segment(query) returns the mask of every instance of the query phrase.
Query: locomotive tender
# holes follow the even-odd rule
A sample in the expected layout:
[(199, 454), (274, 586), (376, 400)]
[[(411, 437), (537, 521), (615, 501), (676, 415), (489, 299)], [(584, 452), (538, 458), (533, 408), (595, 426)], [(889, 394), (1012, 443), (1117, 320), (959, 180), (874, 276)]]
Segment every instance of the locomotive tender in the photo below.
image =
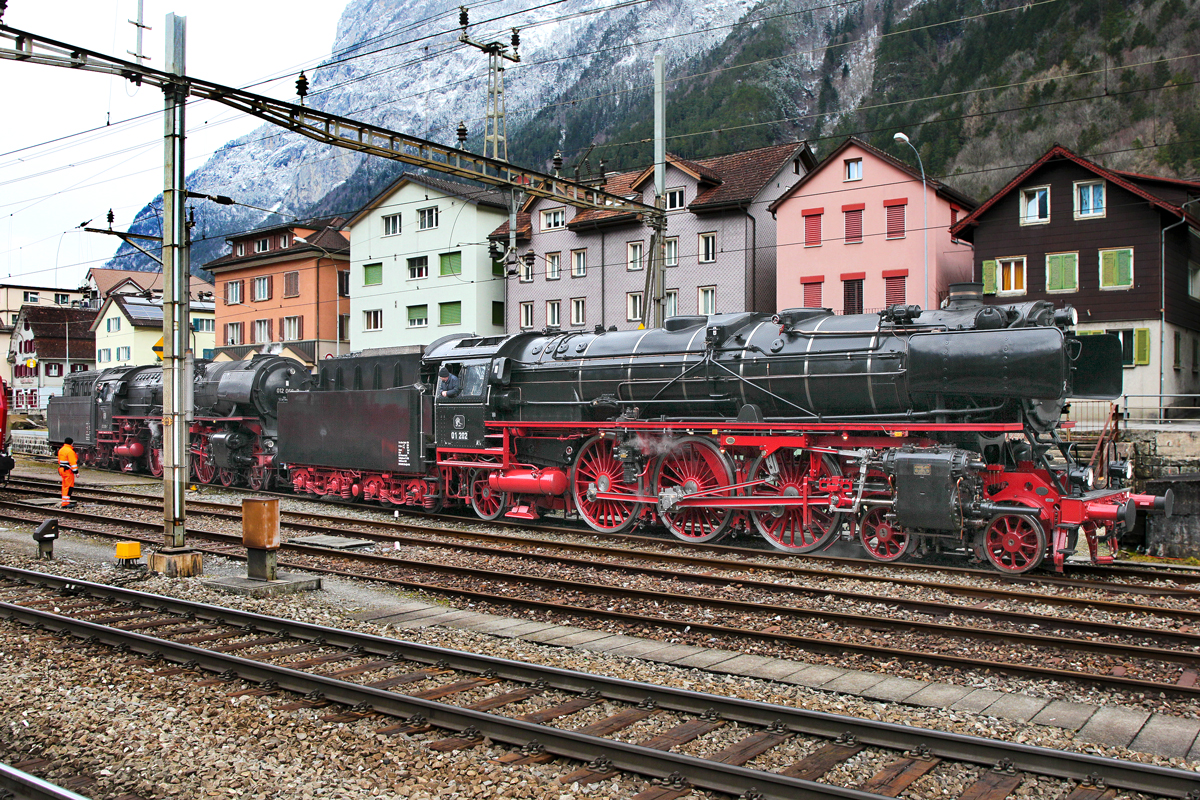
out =
[[(801, 553), (822, 549), (840, 535), (856, 537), (871, 557), (888, 562), (915, 552), (965, 549), (1002, 572), (1026, 573), (1049, 556), (1058, 570), (1083, 533), (1094, 563), (1110, 563), (1118, 536), (1132, 525), (1138, 508), (1169, 510), (1170, 499), (1136, 494), (1119, 485), (1099, 490), (1056, 433), (1067, 397), (1113, 399), (1121, 393), (1120, 345), (1114, 336), (1071, 336), (1075, 312), (1040, 301), (1001, 307), (984, 305), (976, 285), (957, 285), (941, 311), (896, 305), (877, 315), (833, 315), (828, 309), (794, 309), (772, 316), (754, 313), (670, 318), (660, 330), (582, 332), (551, 329), (498, 337), (448, 336), (427, 346), (419, 365), (421, 383), (383, 388), (377, 368), (372, 390), (293, 393), (280, 409), (280, 457), (295, 491), (435, 509), (454, 504), (469, 504), (481, 518), (534, 518), (547, 509), (576, 513), (596, 531), (615, 533), (657, 520), (683, 541), (712, 542), (739, 527), (755, 531), (780, 550)], [(462, 391), (454, 398), (435, 398), (431, 388), (442, 365), (458, 374)], [(338, 370), (363, 372), (353, 358), (336, 360)]]
[[(1138, 509), (1170, 511), (1171, 498), (1134, 494), (1117, 479), (1101, 490), (1057, 434), (1066, 398), (1115, 399), (1121, 392), (1120, 342), (1114, 336), (1073, 336), (1074, 312), (1040, 301), (1003, 306), (984, 305), (977, 284), (963, 284), (936, 312), (898, 304), (877, 315), (834, 315), (827, 308), (670, 318), (661, 329), (527, 332), (495, 337), (448, 335), (418, 352), (397, 351), (323, 361), (315, 381), (293, 360), (259, 354), (250, 361), (197, 364), (190, 463), (196, 480), (263, 489), (284, 481), (300, 493), (435, 510), (465, 504), (482, 518), (534, 518), (551, 509), (577, 515), (598, 532), (615, 533), (658, 522), (683, 541), (712, 542), (737, 529), (756, 533), (781, 550), (803, 554), (824, 548), (840, 537), (857, 539), (872, 558), (887, 562), (915, 553), (964, 550), (1004, 573), (1025, 573), (1049, 558), (1059, 571), (1083, 534), (1094, 564), (1110, 563), (1118, 537), (1133, 524)], [(125, 367), (70, 376), (65, 397), (51, 399), (51, 441), (73, 435), (86, 463), (161, 474), (161, 371), (156, 367)], [(444, 366), (458, 374), (461, 392), (454, 398), (434, 397), (437, 371)]]

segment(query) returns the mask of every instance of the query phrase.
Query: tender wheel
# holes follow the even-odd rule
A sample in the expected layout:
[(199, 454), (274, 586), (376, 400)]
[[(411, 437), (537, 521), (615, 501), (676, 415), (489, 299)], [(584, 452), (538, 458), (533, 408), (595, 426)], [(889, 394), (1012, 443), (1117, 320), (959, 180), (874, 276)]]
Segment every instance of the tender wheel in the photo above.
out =
[(270, 491), (273, 484), (271, 468), (263, 466), (257, 466), (248, 470), (246, 476), (247, 484), (253, 491)]
[(987, 560), (998, 570), (1012, 574), (1025, 573), (1039, 566), (1045, 556), (1046, 546), (1046, 537), (1040, 522), (1032, 516), (1021, 514), (1000, 515), (991, 521), (984, 535), (984, 549)]
[(643, 509), (641, 503), (610, 500), (588, 499), (588, 491), (593, 485), (598, 491), (636, 494), (637, 486), (624, 483), (624, 467), (613, 451), (613, 440), (595, 437), (585, 442), (581, 448), (571, 474), (572, 498), (584, 521), (595, 530), (606, 533), (619, 533), (630, 529), (640, 517)]
[(237, 483), (238, 475), (236, 471), (232, 469), (220, 468), (217, 472), (217, 477), (221, 485), (227, 488), (234, 486)]
[(888, 562), (898, 560), (911, 551), (915, 540), (910, 534), (904, 531), (885, 518), (888, 510), (884, 507), (873, 507), (864, 514), (860, 523), (860, 540), (868, 555), (877, 561)]
[[(804, 508), (779, 506), (749, 514), (759, 532), (770, 544), (778, 549), (795, 553), (812, 552), (826, 545), (835, 535), (841, 524), (841, 512), (831, 513), (824, 507), (810, 506), (809, 511), (810, 524), (804, 525)], [(837, 462), (830, 456), (822, 456), (813, 464), (811, 452), (805, 451), (797, 456), (789, 449), (774, 453), (779, 471), (776, 485), (760, 484), (750, 488), (751, 496), (801, 497), (807, 481), (809, 495), (821, 494), (818, 484), (820, 478), (838, 476), (842, 474)], [(750, 476), (753, 481), (764, 480), (769, 474), (767, 457), (759, 457), (751, 467)]]
[(488, 483), (489, 470), (477, 470), (472, 473), (470, 478), (471, 500), (472, 508), (481, 519), (488, 520), (494, 520), (502, 514), (508, 505), (508, 498), (506, 493), (494, 491)]
[(147, 462), (149, 473), (156, 478), (160, 478), (164, 475), (163, 454), (162, 449), (151, 447), (147, 455)]
[[(734, 481), (730, 463), (714, 444), (705, 439), (689, 437), (681, 440), (659, 461), (654, 478), (655, 494), (660, 496), (663, 491), (674, 490), (683, 496), (732, 485)], [(676, 537), (689, 542), (706, 542), (718, 540), (728, 532), (734, 515), (734, 508), (723, 509), (697, 506), (660, 511), (661, 520)], [(727, 490), (709, 496), (714, 498), (731, 496)]]

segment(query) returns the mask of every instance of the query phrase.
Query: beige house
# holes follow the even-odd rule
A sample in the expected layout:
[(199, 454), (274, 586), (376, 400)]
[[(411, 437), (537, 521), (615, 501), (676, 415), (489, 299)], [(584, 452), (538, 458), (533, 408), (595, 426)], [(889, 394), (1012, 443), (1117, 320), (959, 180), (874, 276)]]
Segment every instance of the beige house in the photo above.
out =
[[(161, 359), (161, 350), (155, 350), (162, 340), (163, 308), (161, 299), (150, 299), (116, 292), (109, 295), (101, 307), (91, 328), (95, 335), (96, 369), (103, 369), (114, 366), (154, 364)], [(215, 311), (214, 302), (193, 300), (190, 305), (191, 330), (190, 345), (196, 358), (212, 359), (215, 346)]]
[[(85, 295), (79, 290), (73, 290), (51, 287), (0, 284), (0, 348), (7, 353), (9, 349), (9, 344), (22, 307), (28, 305), (70, 307), (74, 303), (79, 304)], [(12, 380), (11, 364), (7, 361), (0, 361), (0, 374), (6, 385), (11, 386)]]

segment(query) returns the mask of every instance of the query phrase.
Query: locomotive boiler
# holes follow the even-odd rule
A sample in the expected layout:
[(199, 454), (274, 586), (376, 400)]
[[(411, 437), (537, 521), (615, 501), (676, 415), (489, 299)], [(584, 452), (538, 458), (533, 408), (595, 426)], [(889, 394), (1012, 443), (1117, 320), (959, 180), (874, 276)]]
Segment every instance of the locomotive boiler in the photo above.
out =
[[(426, 347), (416, 385), (374, 390), (383, 402), (405, 407), (404, 418), (368, 403), (346, 424), (340, 400), (294, 425), (287, 418), (303, 406), (289, 403), (282, 412), (281, 431), (310, 429), (320, 417), (322, 437), (333, 443), (358, 431), (369, 456), (336, 463), (314, 451), (284, 456), (294, 489), (427, 508), (465, 502), (481, 517), (534, 518), (549, 509), (578, 515), (596, 531), (619, 532), (655, 521), (686, 541), (712, 542), (734, 530), (756, 532), (776, 547), (791, 552), (817, 551), (839, 536), (858, 539), (871, 557), (886, 561), (917, 552), (965, 550), (1005, 572), (1026, 572), (1050, 555), (1059, 569), (1082, 533), (1097, 564), (1110, 560), (1117, 536), (1131, 524), (1137, 509), (1168, 505), (1170, 500), (1134, 494), (1116, 482), (1101, 490), (1057, 435), (1066, 398), (1115, 398), (1121, 391), (1120, 351), (1115, 336), (1073, 336), (1074, 312), (1042, 302), (987, 307), (975, 286), (956, 286), (943, 310), (896, 305), (877, 315), (834, 315), (826, 309), (791, 309), (774, 316), (752, 313), (672, 318), (660, 329), (621, 332), (544, 330), (497, 337), (450, 336)], [(458, 374), (461, 391), (455, 398), (432, 397), (436, 372), (443, 366)]]

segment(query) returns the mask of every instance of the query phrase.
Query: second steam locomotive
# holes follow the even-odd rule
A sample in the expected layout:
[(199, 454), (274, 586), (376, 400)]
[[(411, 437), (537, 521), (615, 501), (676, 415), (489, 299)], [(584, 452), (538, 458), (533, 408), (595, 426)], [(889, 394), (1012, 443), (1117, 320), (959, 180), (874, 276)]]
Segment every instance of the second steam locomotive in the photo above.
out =
[[(799, 553), (818, 551), (840, 537), (857, 539), (871, 558), (887, 562), (912, 554), (964, 550), (1004, 573), (1025, 573), (1049, 559), (1059, 571), (1083, 535), (1093, 563), (1110, 563), (1118, 537), (1133, 524), (1137, 509), (1169, 511), (1170, 499), (1134, 493), (1118, 479), (1097, 490), (1090, 469), (1078, 463), (1058, 432), (1066, 398), (1114, 399), (1121, 392), (1120, 344), (1113, 336), (1073, 336), (1074, 312), (1041, 301), (1003, 306), (984, 305), (976, 285), (958, 285), (940, 311), (896, 305), (877, 315), (835, 315), (824, 309), (670, 318), (661, 329), (633, 331), (543, 331), (485, 338), (458, 335), (440, 339), (418, 353), (339, 358), (324, 362), (313, 386), (297, 363), (271, 356), (198, 367), (191, 453), (196, 479), (261, 487), (287, 482), (296, 492), (436, 510), (466, 504), (482, 518), (536, 518), (547, 510), (576, 515), (598, 532), (614, 533), (658, 523), (685, 542), (712, 542), (736, 530), (756, 533), (781, 550)], [(94, 408), (85, 459), (155, 472), (154, 448), (160, 437), (148, 400), (136, 400), (136, 388), (158, 372), (78, 373), (66, 397), (51, 404), (52, 440), (71, 431), (52, 427), (56, 409), (79, 420), (84, 397)], [(459, 395), (435, 398), (436, 374), (443, 367), (458, 375)]]

